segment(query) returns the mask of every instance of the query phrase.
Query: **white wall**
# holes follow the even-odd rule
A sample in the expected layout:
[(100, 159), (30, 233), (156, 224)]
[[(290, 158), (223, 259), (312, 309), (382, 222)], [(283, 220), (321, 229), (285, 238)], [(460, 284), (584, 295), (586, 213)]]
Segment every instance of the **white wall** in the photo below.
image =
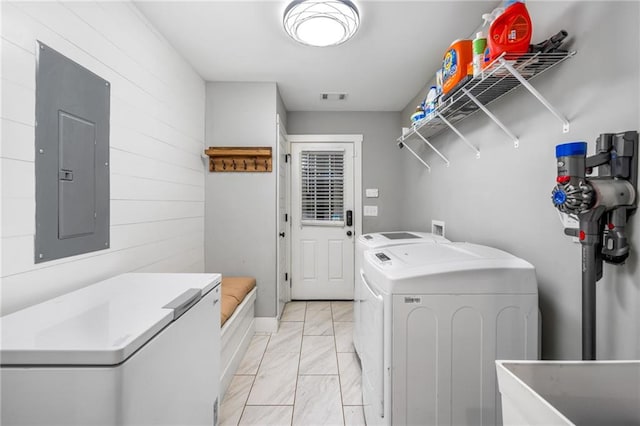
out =
[(256, 278), (257, 284), (256, 317), (276, 317), (276, 290), (276, 178), (277, 174), (276, 127), (276, 112), (280, 111), (283, 123), (288, 121), (275, 83), (243, 83), (209, 82), (206, 91), (206, 146), (272, 146), (273, 172), (207, 173), (206, 182), (206, 270), (219, 272), (225, 275), (248, 275)]
[[(589, 155), (594, 153), (595, 140), (599, 133), (640, 129), (639, 88), (640, 2), (564, 2), (526, 1), (534, 24), (533, 42), (539, 42), (565, 28), (572, 38), (576, 56), (532, 81), (533, 85), (555, 106), (568, 117), (571, 123), (571, 132), (563, 135), (561, 123), (521, 87), (489, 107), (520, 139), (520, 148), (515, 149), (507, 136), (481, 112), (460, 124), (459, 129), (482, 150), (480, 159), (450, 131), (431, 140), (452, 162), (448, 169), (439, 158), (421, 147), (424, 158), (434, 166), (431, 174), (406, 151), (403, 160), (407, 193), (404, 225), (409, 228), (421, 227), (432, 219), (446, 220), (447, 237), (498, 247), (526, 259), (537, 268), (543, 324), (543, 357), (550, 359), (579, 359), (581, 355), (581, 291), (580, 246), (564, 235), (550, 196), (556, 178), (555, 145), (565, 142), (583, 140), (589, 143)], [(601, 359), (640, 358), (640, 214), (635, 214), (627, 227), (633, 251), (625, 266), (605, 265), (604, 277), (598, 284), (597, 356)], [(406, 124), (417, 103), (413, 99), (402, 114)]]
[[(0, 156), (2, 171), (2, 258), (1, 309), (5, 314), (123, 272), (136, 271), (159, 272), (202, 272), (204, 268), (204, 163), (200, 156), (203, 151), (205, 90), (204, 82), (151, 26), (130, 2), (45, 2), (2, 2), (2, 149)], [(34, 150), (36, 39), (41, 41), (109, 81), (111, 85), (110, 155), (111, 171), (111, 245), (110, 249), (34, 265), (35, 199)]]

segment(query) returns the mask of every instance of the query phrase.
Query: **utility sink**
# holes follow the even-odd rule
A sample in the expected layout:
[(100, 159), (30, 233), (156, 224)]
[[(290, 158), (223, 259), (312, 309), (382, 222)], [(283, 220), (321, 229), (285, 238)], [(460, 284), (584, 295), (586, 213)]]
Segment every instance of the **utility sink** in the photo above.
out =
[(502, 400), (503, 425), (537, 425), (552, 426), (556, 425), (603, 426), (640, 425), (640, 360), (636, 361), (504, 361), (498, 360), (496, 363), (498, 382)]

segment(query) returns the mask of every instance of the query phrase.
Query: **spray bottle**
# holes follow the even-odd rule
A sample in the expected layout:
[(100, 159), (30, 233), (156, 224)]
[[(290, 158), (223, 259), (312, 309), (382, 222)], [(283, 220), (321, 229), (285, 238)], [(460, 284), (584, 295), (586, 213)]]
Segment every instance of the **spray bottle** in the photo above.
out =
[[(489, 28), (498, 16), (499, 16), (505, 11), (505, 7), (497, 7), (490, 13), (486, 13), (482, 15), (483, 22), (481, 34), (485, 32), (485, 28), (487, 33)], [(491, 61), (491, 57), (489, 47), (488, 48), (486, 37), (485, 39), (485, 45), (483, 55), (480, 59), (481, 67), (483, 69), (488, 66)], [(476, 45), (474, 42), (474, 77), (476, 76), (475, 59), (475, 49)], [(476, 34), (476, 39), (479, 39), (480, 33)]]
[(497, 7), (490, 13), (486, 13), (482, 15), (482, 19), (484, 20), (483, 24), (483, 28), (484, 28), (491, 24), (498, 16), (504, 12), (505, 8), (503, 7)]

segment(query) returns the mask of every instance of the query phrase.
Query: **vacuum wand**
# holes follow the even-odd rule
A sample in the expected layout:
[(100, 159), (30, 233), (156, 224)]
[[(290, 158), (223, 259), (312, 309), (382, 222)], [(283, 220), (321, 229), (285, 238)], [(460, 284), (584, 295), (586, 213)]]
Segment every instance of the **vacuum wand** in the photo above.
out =
[[(552, 193), (552, 200), (556, 208), (563, 213), (576, 217), (579, 221), (579, 232), (565, 229), (565, 233), (579, 238), (582, 248), (582, 359), (587, 360), (596, 360), (596, 282), (601, 279), (603, 262), (619, 265), (626, 261), (630, 249), (625, 232), (627, 219), (636, 209), (638, 158), (638, 131), (631, 131), (617, 134), (601, 134), (596, 141), (596, 154), (586, 158), (587, 142), (576, 142), (563, 144), (556, 146), (557, 170), (557, 184)], [(597, 177), (589, 176), (597, 166), (599, 172)]]
[(602, 278), (602, 258), (601, 254), (602, 246), (600, 236), (600, 231), (603, 225), (601, 220), (605, 209), (601, 206), (587, 212), (579, 214), (580, 226), (580, 230), (579, 237), (581, 242), (582, 252), (581, 264), (582, 274), (582, 360), (596, 360), (596, 282)]

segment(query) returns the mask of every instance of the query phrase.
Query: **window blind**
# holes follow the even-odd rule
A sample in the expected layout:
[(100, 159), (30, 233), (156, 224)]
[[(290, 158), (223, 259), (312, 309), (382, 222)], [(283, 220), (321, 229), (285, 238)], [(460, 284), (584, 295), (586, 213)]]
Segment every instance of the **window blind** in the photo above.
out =
[(303, 225), (344, 226), (344, 151), (301, 151), (301, 216)]

